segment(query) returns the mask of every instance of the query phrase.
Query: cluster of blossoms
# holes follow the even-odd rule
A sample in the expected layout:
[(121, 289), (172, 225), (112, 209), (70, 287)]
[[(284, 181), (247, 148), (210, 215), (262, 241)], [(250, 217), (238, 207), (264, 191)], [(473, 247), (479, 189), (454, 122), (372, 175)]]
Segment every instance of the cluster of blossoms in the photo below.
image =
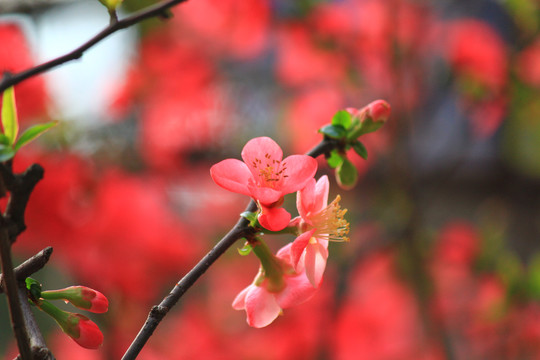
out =
[[(248, 324), (254, 327), (263, 327), (271, 323), (284, 309), (308, 300), (320, 286), (328, 255), (328, 241), (348, 241), (349, 224), (344, 218), (346, 211), (339, 206), (340, 196), (328, 205), (329, 181), (326, 175), (315, 181), (314, 177), (317, 170), (317, 161), (308, 155), (293, 155), (283, 159), (283, 153), (278, 144), (268, 137), (259, 137), (249, 141), (242, 150), (242, 161), (235, 159), (227, 159), (211, 167), (211, 175), (216, 184), (228, 190), (250, 196), (258, 204), (257, 227), (262, 227), (262, 232), (289, 232), (298, 235), (295, 240), (282, 248), (274, 256), (261, 238), (249, 239), (249, 245), (261, 262), (260, 270), (253, 283), (240, 292), (233, 302), (233, 307), (238, 310), (246, 310)], [(291, 220), (291, 214), (282, 207), (285, 195), (297, 191), (297, 207), (299, 216)]]

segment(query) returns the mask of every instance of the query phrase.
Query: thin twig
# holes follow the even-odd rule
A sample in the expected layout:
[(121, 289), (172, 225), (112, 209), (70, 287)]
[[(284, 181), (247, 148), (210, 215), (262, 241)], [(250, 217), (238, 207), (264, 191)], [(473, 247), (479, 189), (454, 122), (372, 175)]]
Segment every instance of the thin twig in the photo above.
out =
[(117, 31), (131, 26), (151, 17), (163, 17), (168, 16), (168, 9), (187, 0), (169, 0), (144, 9), (129, 16), (121, 20), (113, 21), (105, 28), (79, 47), (61, 56), (21, 72), (12, 74), (5, 76), (0, 82), (0, 93), (4, 91), (8, 88), (21, 82), (29, 78), (48, 71), (67, 62), (81, 58), (84, 52)]
[[(132, 360), (136, 358), (164, 317), (190, 287), (205, 273), (208, 268), (238, 240), (245, 237), (249, 237), (253, 235), (253, 229), (245, 218), (241, 218), (229, 232), (216, 244), (214, 248), (203, 257), (195, 267), (190, 270), (175, 286), (159, 305), (152, 307), (147, 319), (132, 343), (122, 358), (122, 360)], [(341, 142), (326, 138), (310, 151), (306, 154), (315, 158), (320, 155), (327, 154), (333, 149), (342, 146)], [(245, 211), (254, 212), (257, 208), (255, 203), (252, 199)]]
[[(49, 246), (25, 261), (14, 269), (15, 277), (18, 282), (23, 282), (26, 278), (43, 268), (48, 261), (53, 251), (53, 248)], [(3, 274), (0, 273), (0, 293), (4, 292), (3, 291), (3, 287), (1, 286), (3, 279)]]

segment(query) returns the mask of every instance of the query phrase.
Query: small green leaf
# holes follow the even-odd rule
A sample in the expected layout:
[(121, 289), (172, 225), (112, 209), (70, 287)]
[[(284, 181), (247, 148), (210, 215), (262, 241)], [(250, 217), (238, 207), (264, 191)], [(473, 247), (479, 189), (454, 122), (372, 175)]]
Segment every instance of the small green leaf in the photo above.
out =
[(58, 121), (54, 121), (46, 123), (34, 125), (27, 129), (22, 133), (20, 137), (17, 141), (14, 147), (15, 151), (16, 151), (21, 147), (32, 141), (49, 129), (57, 125)]
[(366, 147), (359, 141), (357, 141), (352, 144), (353, 148), (357, 154), (363, 158), (363, 159), (367, 160), (368, 156), (368, 153)]
[(25, 279), (25, 281), (26, 287), (29, 292), (33, 298), (33, 299), (38, 300), (41, 296), (42, 285), (36, 280), (32, 278), (29, 277)]
[(3, 146), (9, 147), (11, 146), (9, 138), (5, 135), (0, 133), (0, 145), (5, 145)]
[(345, 129), (348, 129), (350, 126), (352, 121), (352, 117), (351, 115), (348, 111), (344, 110), (340, 110), (333, 116), (331, 124), (333, 125), (337, 125), (341, 126)]
[(336, 168), (336, 178), (338, 185), (342, 188), (347, 190), (353, 188), (356, 184), (358, 180), (358, 173), (356, 167), (348, 159), (344, 158), (342, 163)]
[(242, 256), (246, 256), (250, 254), (252, 250), (252, 246), (248, 243), (247, 243), (241, 248), (237, 249), (239, 254)]
[(9, 160), (13, 158), (15, 154), (15, 150), (13, 150), (10, 146), (0, 145), (0, 162), (4, 162)]
[(13, 144), (18, 134), (18, 122), (14, 91), (12, 86), (4, 91), (3, 96), (2, 108), (1, 112), (2, 118), (2, 123), (4, 131), (5, 136), (9, 139), (10, 143), (9, 144)]
[(320, 129), (319, 128), (319, 132), (331, 138), (338, 139), (344, 138), (347, 134), (346, 130), (343, 126), (339, 125), (327, 125)]
[(339, 166), (343, 162), (343, 158), (336, 149), (335, 149), (331, 151), (330, 156), (326, 159), (328, 164), (331, 168), (335, 168)]

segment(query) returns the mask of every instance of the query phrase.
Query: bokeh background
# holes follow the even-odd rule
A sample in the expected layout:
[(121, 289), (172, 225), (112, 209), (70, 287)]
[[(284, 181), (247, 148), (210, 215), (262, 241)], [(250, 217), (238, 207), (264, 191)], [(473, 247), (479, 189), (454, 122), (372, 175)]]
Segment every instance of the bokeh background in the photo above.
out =
[[(91, 316), (106, 334), (100, 351), (82, 349), (60, 331), (52, 319), (35, 312), (51, 349), (58, 359), (119, 359), (145, 320), (148, 312), (233, 224), (249, 200), (221, 189), (210, 180), (209, 166), (225, 158), (238, 157), (243, 146), (251, 137), (272, 136), (289, 154), (305, 152), (321, 140), (316, 130), (328, 122), (336, 111), (348, 107), (361, 107), (380, 97), (392, 104), (392, 117), (382, 130), (362, 138), (370, 154), (367, 162), (350, 153), (361, 174), (357, 188), (343, 191), (331, 180), (331, 195), (341, 194), (351, 223), (350, 244), (331, 244), (327, 271), (320, 291), (307, 303), (290, 309), (264, 330), (248, 328), (244, 313), (231, 308), (232, 299), (254, 278), (258, 265), (254, 256), (240, 257), (234, 246), (196, 283), (155, 332), (139, 359), (375, 359), (540, 359), (540, 79), (540, 0), (423, 1), (419, 0), (221, 0), (192, 0), (175, 8), (170, 20), (152, 20), (116, 34), (86, 53), (82, 59), (15, 86), (21, 126), (52, 119), (61, 124), (17, 155), (13, 166), (21, 171), (34, 161), (43, 165), (46, 172), (31, 198), (27, 213), (28, 228), (13, 247), (19, 262), (50, 244), (55, 248), (50, 264), (34, 276), (47, 290), (81, 283), (106, 293), (111, 305), (107, 315)], [(106, 9), (96, 1), (1, 1), (0, 6), (0, 70), (17, 72), (76, 48), (109, 23)], [(4, 297), (0, 297), (0, 357), (13, 358), (16, 353)], [(149, 5), (150, 1), (126, 0), (120, 10), (124, 14)], [(282, 236), (266, 239), (275, 250), (293, 239)], [(333, 173), (321, 160), (318, 175)], [(294, 209), (293, 195), (285, 204)]]

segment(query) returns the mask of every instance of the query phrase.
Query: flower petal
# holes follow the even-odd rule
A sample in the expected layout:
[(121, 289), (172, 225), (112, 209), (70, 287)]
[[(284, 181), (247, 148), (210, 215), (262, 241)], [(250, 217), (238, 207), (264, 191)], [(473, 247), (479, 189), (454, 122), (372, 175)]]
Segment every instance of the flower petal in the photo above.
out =
[(309, 244), (306, 248), (305, 263), (304, 263), (306, 275), (313, 287), (319, 287), (325, 269), (328, 256), (328, 252), (326, 248), (318, 243), (313, 244)]
[(298, 267), (299, 262), (302, 254), (308, 245), (310, 240), (316, 230), (314, 229), (303, 233), (294, 240), (291, 247), (291, 261), (293, 266), (295, 267), (296, 271), (300, 271)]
[(245, 307), (245, 299), (248, 292), (251, 288), (251, 287), (255, 285), (250, 285), (242, 290), (236, 297), (233, 301), (232, 306), (235, 310), (243, 310)]
[(288, 194), (300, 190), (305, 187), (312, 177), (313, 178), (317, 170), (317, 161), (312, 157), (305, 155), (292, 155), (283, 160), (283, 162), (287, 169), (286, 173), (287, 177), (283, 179), (281, 188), (282, 194)]
[(258, 328), (265, 327), (274, 321), (280, 313), (281, 309), (276, 300), (273, 294), (270, 293), (260, 286), (253, 286), (248, 292), (245, 301), (245, 306), (247, 318), (247, 323), (251, 326)]
[(317, 213), (321, 211), (326, 207), (328, 203), (329, 189), (329, 182), (328, 178), (325, 174), (324, 176), (320, 177), (315, 186), (314, 200), (312, 209), (312, 213)]
[(316, 292), (317, 288), (313, 287), (307, 278), (304, 272), (296, 276), (286, 278), (287, 285), (283, 291), (276, 295), (277, 302), (281, 308), (285, 309), (302, 303), (310, 299)]
[(314, 177), (307, 182), (304, 188), (297, 192), (297, 208), (298, 212), (302, 219), (307, 220), (307, 214), (312, 211), (315, 195), (316, 183)]
[(268, 187), (259, 187), (249, 183), (248, 188), (251, 195), (254, 199), (259, 201), (263, 205), (269, 206), (273, 204), (279, 200), (282, 196), (281, 192)]
[(246, 164), (239, 160), (235, 159), (226, 159), (212, 166), (210, 172), (212, 178), (216, 184), (230, 191), (250, 196), (252, 195), (247, 185), (249, 180), (252, 176)]
[(259, 177), (259, 170), (254, 167), (255, 161), (260, 161), (264, 162), (263, 167), (268, 161), (271, 165), (273, 160), (281, 161), (283, 157), (283, 153), (279, 145), (275, 141), (268, 137), (257, 137), (247, 142), (243, 149), (241, 154), (242, 158), (255, 178)]
[(258, 218), (260, 224), (265, 228), (271, 231), (279, 231), (284, 229), (289, 223), (291, 216), (284, 208), (278, 207), (269, 208), (264, 206), (262, 206), (261, 212)]

